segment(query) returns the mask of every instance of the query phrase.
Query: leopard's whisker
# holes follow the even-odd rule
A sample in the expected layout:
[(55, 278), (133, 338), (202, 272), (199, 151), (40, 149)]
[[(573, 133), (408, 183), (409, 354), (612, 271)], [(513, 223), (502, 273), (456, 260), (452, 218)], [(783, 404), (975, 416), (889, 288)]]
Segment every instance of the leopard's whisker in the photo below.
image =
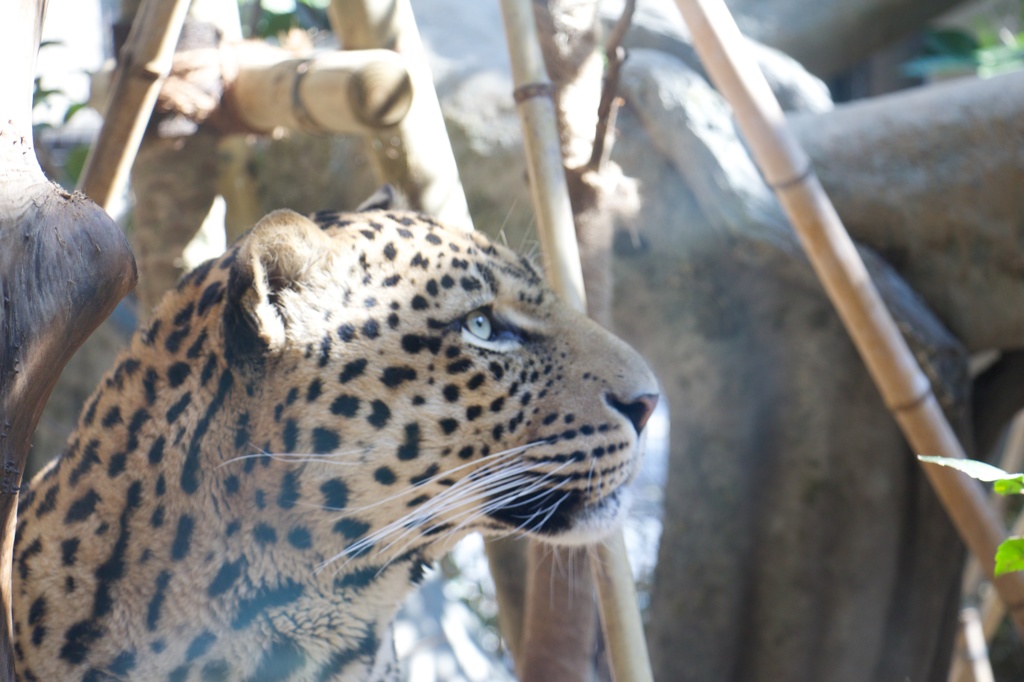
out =
[[(391, 535), (398, 534), (387, 545), (377, 548), (378, 553), (385, 553), (410, 532), (422, 530), (423, 524), (432, 517), (437, 517), (480, 500), (511, 490), (511, 492), (496, 500), (497, 504), (488, 504), (476, 518), (535, 491), (560, 470), (569, 466), (572, 462), (565, 462), (538, 478), (530, 479), (523, 475), (541, 468), (541, 464), (531, 463), (487, 472), (481, 477), (466, 477), (407, 514), (349, 545), (333, 557), (326, 560), (317, 568), (317, 573), (342, 558), (347, 557), (342, 567)], [(432, 531), (448, 522), (442, 521), (427, 529)], [(468, 509), (457, 513), (470, 513), (475, 510)], [(470, 482), (459, 487), (465, 480)]]

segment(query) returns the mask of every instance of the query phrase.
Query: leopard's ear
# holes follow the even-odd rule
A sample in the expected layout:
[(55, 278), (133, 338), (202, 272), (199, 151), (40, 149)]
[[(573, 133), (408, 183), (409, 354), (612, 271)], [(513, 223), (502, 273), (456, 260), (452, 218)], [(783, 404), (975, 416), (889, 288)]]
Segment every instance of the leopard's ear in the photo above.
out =
[(361, 212), (375, 210), (390, 210), (402, 208), (404, 203), (395, 188), (389, 184), (385, 184), (377, 190), (357, 207), (356, 211)]
[(259, 361), (271, 349), (283, 342), (285, 335), (285, 319), (280, 309), (280, 294), (305, 279), (312, 270), (324, 266), (324, 257), (331, 247), (330, 239), (312, 221), (290, 210), (278, 210), (261, 219), (239, 242), (239, 249), (231, 268), (228, 282), (224, 312), (224, 340), (228, 361)]

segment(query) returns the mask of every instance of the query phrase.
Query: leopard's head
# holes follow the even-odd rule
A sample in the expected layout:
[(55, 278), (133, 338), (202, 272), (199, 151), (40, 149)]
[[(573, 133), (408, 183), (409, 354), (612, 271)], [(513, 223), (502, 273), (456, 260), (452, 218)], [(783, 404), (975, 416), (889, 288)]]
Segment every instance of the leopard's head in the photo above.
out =
[(638, 439), (658, 399), (655, 379), (643, 360), (623, 342), (555, 297), (528, 260), (478, 234), (448, 229), (419, 214), (384, 211), (318, 214), (316, 223), (286, 210), (262, 219), (221, 262), (227, 276), (220, 326), (227, 362), (246, 392), (234, 391), (247, 405), (243, 451), (208, 465), (244, 488), (248, 471), (251, 489), (276, 488), (274, 495), (293, 494), (296, 504), (278, 512), (318, 518), (336, 542), (336, 557), (395, 556), (414, 547), (428, 555), (473, 529), (492, 534), (524, 533), (562, 544), (594, 541), (616, 526), (623, 515), (625, 488), (639, 468)]

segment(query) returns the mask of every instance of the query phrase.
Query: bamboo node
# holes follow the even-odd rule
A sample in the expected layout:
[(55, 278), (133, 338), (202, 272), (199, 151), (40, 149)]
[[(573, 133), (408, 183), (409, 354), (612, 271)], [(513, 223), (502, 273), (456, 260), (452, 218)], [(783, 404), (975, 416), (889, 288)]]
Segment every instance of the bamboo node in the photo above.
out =
[(302, 60), (295, 68), (295, 77), (292, 84), (291, 100), (292, 112), (302, 128), (303, 132), (316, 135), (327, 136), (332, 132), (316, 122), (306, 107), (300, 95), (300, 87), (303, 80), (310, 70), (312, 59), (307, 58)]
[(545, 97), (553, 99), (554, 91), (554, 87), (552, 83), (548, 82), (536, 82), (520, 85), (513, 90), (513, 99), (518, 104), (522, 103), (527, 100), (538, 97)]
[(814, 172), (812, 163), (808, 160), (804, 168), (796, 175), (786, 179), (774, 182), (766, 180), (766, 184), (775, 191), (783, 191), (804, 183)]
[(894, 413), (900, 413), (912, 411), (933, 397), (931, 386), (928, 383), (919, 394), (909, 400), (902, 403), (891, 403), (887, 404), (888, 409)]

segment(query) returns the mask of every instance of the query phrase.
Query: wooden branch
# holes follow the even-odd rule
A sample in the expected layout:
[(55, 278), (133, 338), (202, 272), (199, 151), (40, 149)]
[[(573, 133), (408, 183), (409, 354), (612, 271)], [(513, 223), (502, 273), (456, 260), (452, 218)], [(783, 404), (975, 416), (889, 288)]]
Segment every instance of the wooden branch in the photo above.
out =
[[(772, 186), (798, 235), (817, 274), (887, 404), (915, 453), (964, 458), (963, 449), (942, 413), (929, 384), (880, 297), (837, 214), (820, 185), (807, 157), (785, 124), (785, 118), (722, 0), (675, 0), (693, 34), (694, 44), (720, 92), (730, 101), (739, 126), (768, 184)], [(979, 483), (954, 470), (925, 464), (927, 476), (963, 540), (991, 577), (996, 548), (1006, 535), (1002, 524), (993, 512)], [(1024, 573), (1010, 573), (994, 580), (1020, 631), (1024, 632)]]
[(87, 157), (78, 188), (104, 208), (109, 207), (112, 199), (123, 187), (143, 136), (161, 86), (171, 68), (172, 56), (187, 14), (190, 0), (144, 0), (119, 58), (119, 67), (101, 130)]
[(121, 231), (106, 214), (80, 194), (70, 195), (46, 180), (36, 160), (32, 146), (31, 119), (33, 80), (46, 0), (17, 0), (6, 8), (0, 27), (0, 55), (5, 66), (0, 72), (0, 203), (0, 350), (0, 575), (0, 679), (13, 682), (15, 674), (12, 640), (11, 594), (12, 562), (18, 492), (34, 429), (48, 397), (66, 361), (136, 282), (134, 261)]
[(445, 223), (473, 230), (464, 192), (451, 148), (422, 43), (408, 0), (332, 0), (328, 12), (332, 27), (346, 50), (382, 48), (391, 49), (405, 57), (415, 95), (407, 115), (395, 126), (376, 132), (368, 137), (369, 153), (379, 180), (393, 184), (405, 195), (412, 207), (432, 214)]
[(598, 109), (598, 119), (591, 156), (587, 164), (587, 170), (599, 171), (610, 153), (610, 147), (608, 143), (609, 131), (614, 130), (617, 108), (616, 101), (621, 69), (627, 55), (622, 44), (635, 12), (636, 0), (626, 0), (623, 11), (613, 28), (605, 47), (606, 64), (601, 97)]

